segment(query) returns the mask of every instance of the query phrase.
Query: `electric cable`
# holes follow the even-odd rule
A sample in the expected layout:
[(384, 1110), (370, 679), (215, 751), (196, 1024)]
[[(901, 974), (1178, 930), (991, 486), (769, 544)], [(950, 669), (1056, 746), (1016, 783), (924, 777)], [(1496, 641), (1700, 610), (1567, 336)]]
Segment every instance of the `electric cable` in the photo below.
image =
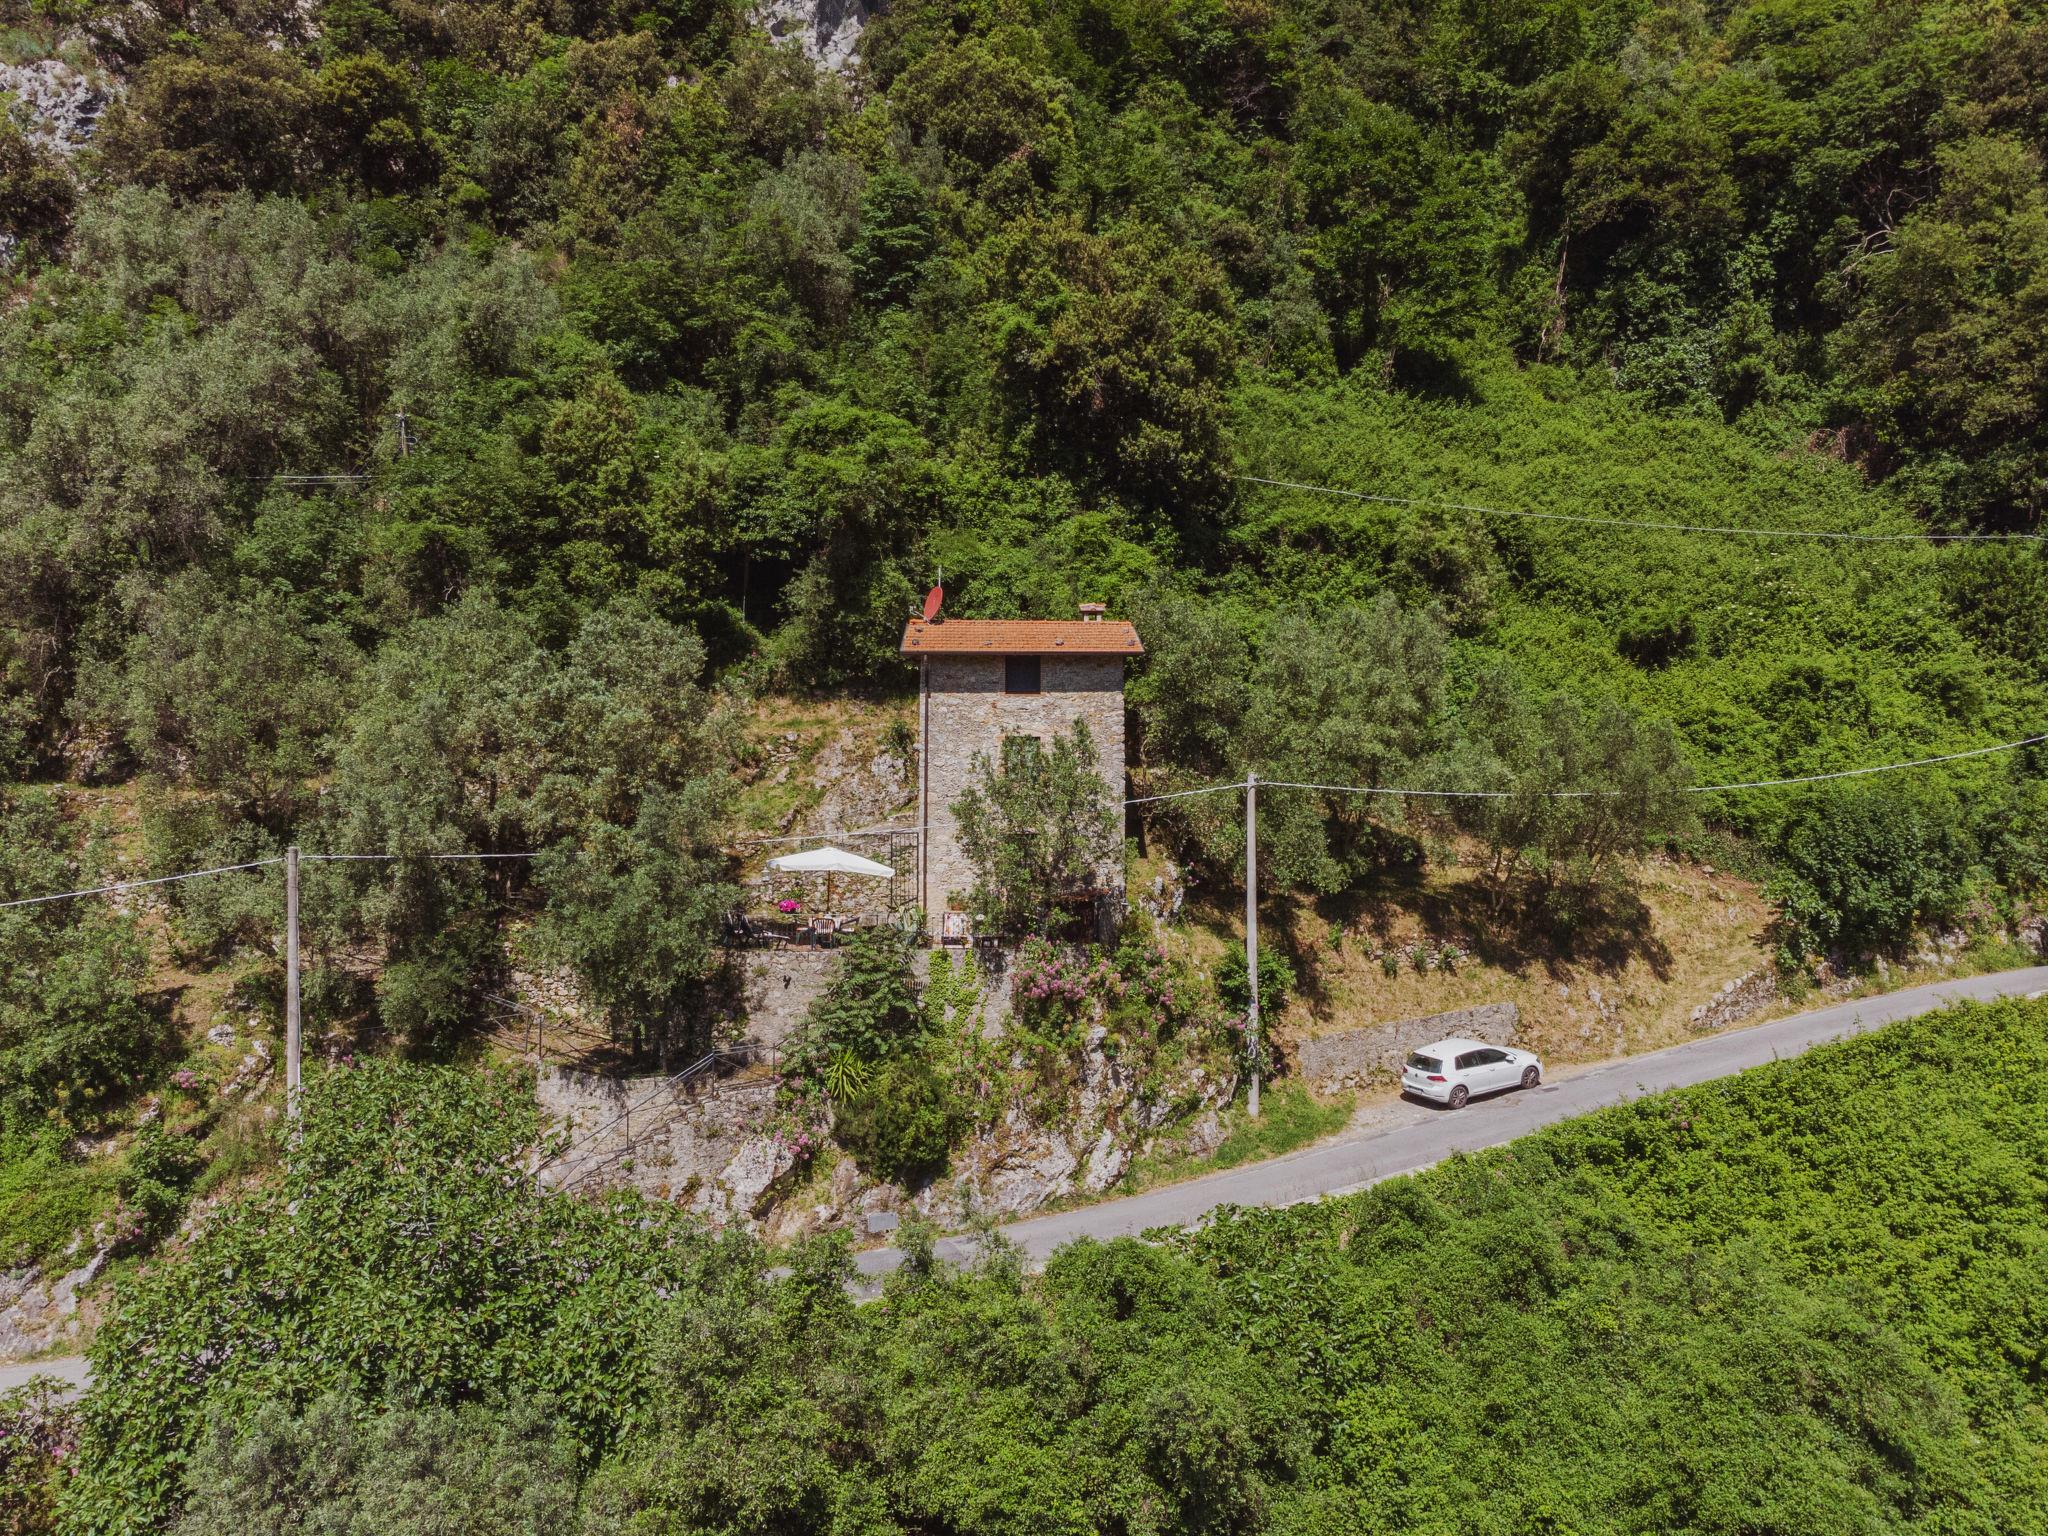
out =
[(1830, 530), (1704, 525), (1547, 512), (1470, 503), (1438, 498), (1400, 496), (1352, 491), (1334, 487), (1242, 474), (1231, 478), (1259, 485), (1335, 496), (1356, 501), (1393, 506), (1444, 509), (1493, 516), (1593, 526), (1697, 534), (1878, 543), (1981, 543), (2014, 542), (2048, 543), (2048, 536), (2028, 533), (1911, 533), (1889, 534)]

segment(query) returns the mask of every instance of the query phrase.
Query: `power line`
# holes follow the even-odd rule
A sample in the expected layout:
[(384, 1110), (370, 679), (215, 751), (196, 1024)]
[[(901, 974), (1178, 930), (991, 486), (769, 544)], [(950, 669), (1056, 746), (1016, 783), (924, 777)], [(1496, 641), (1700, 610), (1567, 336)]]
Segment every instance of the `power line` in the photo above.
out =
[(542, 856), (538, 851), (519, 851), (515, 852), (410, 854), (382, 853), (358, 854), (303, 854), (305, 861), (326, 862), (388, 862), (412, 859), (441, 862), (505, 859), (528, 859)]
[(1187, 790), (1126, 799), (1122, 803), (1125, 807), (1237, 790), (1246, 787), (1246, 781), (1235, 781), (1230, 783), (1218, 784)]
[[(1681, 793), (1704, 794), (1803, 785), (1917, 769), (1990, 756), (2048, 742), (2048, 731), (2015, 740), (1964, 751), (1816, 774), (1682, 787)], [(144, 888), (219, 874), (257, 869), (285, 862), (282, 856), (1, 902), (0, 910)], [(1353, 785), (1259, 779), (1264, 788), (1295, 788), (1321, 792), (1416, 798), (1511, 798), (1523, 792), (1512, 790), (1472, 790)], [(372, 854), (303, 854), (303, 862), (392, 862), (412, 858), (438, 862), (533, 858), (541, 856), (536, 850), (498, 853)], [(1154, 803), (1246, 789), (1247, 781), (1240, 780), (1124, 800), (1123, 805)], [(1531, 792), (1538, 798), (1580, 798), (1613, 797), (1625, 792), (1617, 790), (1547, 790)], [(761, 842), (806, 841), (819, 837), (861, 835), (852, 831), (754, 839)], [(916, 835), (916, 828), (871, 829), (875, 834)]]
[(165, 884), (223, 873), (255, 869), (283, 863), (281, 856), (251, 862), (191, 871), (136, 881), (117, 882), (96, 887), (0, 902), (0, 909), (23, 907), (95, 895), (109, 894)]
[[(1908, 770), (1988, 756), (2048, 741), (2048, 732), (2013, 741), (1961, 752), (1818, 774), (1716, 784), (1683, 786), (1682, 793), (1706, 794), (1811, 784)], [(1315, 791), (1416, 798), (1462, 799), (1467, 798), (1506, 799), (1522, 794), (1514, 790), (1447, 790), (1308, 783), (1260, 779), (1261, 787), (1299, 788)], [(1577, 799), (1615, 797), (1626, 792), (1618, 790), (1548, 790), (1531, 792), (1535, 798)]]
[[(140, 880), (119, 882), (88, 888), (0, 902), (0, 910), (144, 888), (225, 873), (252, 870), (285, 863), (284, 855), (249, 862), (208, 868)], [(301, 862), (392, 861), (415, 857), (430, 861), (454, 861), (526, 858), (538, 857), (535, 852), (510, 852), (506, 853), (451, 853), (416, 855), (380, 854), (304, 854)]]
[(2048, 741), (2048, 733), (2040, 733), (2016, 741), (1955, 753), (1890, 764), (1812, 775), (1717, 785), (1690, 787), (1689, 793), (1706, 793), (1815, 783), (1904, 770), (1976, 758), (2014, 750)]
[(1546, 512), (1437, 499), (1356, 492), (1333, 487), (1241, 474), (1231, 478), (1260, 485), (1330, 495), (1362, 502), (1417, 508), (1437, 508), (1494, 516), (1583, 525), (1685, 533), (1877, 543), (1945, 543), (2048, 542), (2048, 536), (2026, 533), (1923, 533), (1883, 534), (1823, 530), (1703, 525)]

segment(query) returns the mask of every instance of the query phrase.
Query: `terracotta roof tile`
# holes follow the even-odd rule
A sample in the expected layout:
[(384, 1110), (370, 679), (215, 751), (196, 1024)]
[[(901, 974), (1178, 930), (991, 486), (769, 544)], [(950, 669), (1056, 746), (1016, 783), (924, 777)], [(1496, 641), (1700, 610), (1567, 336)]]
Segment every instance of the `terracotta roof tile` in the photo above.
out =
[(1143, 648), (1131, 623), (1124, 621), (1060, 620), (1056, 621), (948, 619), (930, 623), (915, 618), (908, 623), (900, 647), (905, 655), (946, 654), (1096, 654), (1142, 655)]

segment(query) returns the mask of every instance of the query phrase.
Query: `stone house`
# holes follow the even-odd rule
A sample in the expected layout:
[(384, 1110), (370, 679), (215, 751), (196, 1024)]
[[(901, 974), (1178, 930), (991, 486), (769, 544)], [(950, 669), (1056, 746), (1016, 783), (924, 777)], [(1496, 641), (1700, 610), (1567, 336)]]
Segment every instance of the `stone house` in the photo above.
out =
[[(1105, 618), (1103, 604), (1083, 604), (1075, 621), (912, 619), (902, 636), (901, 651), (920, 665), (920, 761), (917, 806), (919, 856), (915, 894), (934, 936), (947, 936), (949, 913), (955, 938), (964, 931), (963, 899), (974, 883), (974, 872), (960, 849), (951, 806), (963, 795), (977, 754), (999, 762), (1005, 737), (1028, 736), (1046, 743), (1084, 719), (1094, 740), (1102, 773), (1115, 802), (1125, 798), (1126, 756), (1123, 688), (1127, 658), (1143, 653), (1133, 625)], [(1121, 860), (1099, 872), (1098, 884), (1115, 898), (1122, 896)]]

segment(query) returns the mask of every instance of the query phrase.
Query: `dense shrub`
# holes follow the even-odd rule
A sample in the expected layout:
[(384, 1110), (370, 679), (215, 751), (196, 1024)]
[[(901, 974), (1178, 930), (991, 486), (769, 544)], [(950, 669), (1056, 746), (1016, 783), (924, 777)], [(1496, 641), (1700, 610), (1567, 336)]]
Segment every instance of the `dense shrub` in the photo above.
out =
[(448, 1073), (371, 1067), (316, 1083), (303, 1149), (284, 1189), (225, 1210), (186, 1253), (129, 1278), (97, 1345), (77, 1475), (63, 1494), (74, 1530), (139, 1530), (183, 1512), (195, 1532), (244, 1521), (440, 1519), (477, 1531), (488, 1513), (560, 1530), (576, 1475), (584, 1529), (894, 1529), (1244, 1531), (1486, 1529), (1908, 1531), (1938, 1509), (1944, 1529), (1986, 1536), (2040, 1526), (2048, 1501), (2038, 1457), (2039, 1255), (2048, 1196), (2048, 1004), (2012, 1002), (1931, 1015), (1720, 1082), (1638, 1100), (1347, 1198), (1273, 1212), (1237, 1212), (1161, 1243), (1072, 1244), (1034, 1278), (999, 1253), (968, 1273), (919, 1266), (857, 1304), (843, 1247), (798, 1244), (778, 1279), (752, 1238), (701, 1239), (657, 1207), (543, 1195), (500, 1162), (532, 1133), (523, 1099)]
[(959, 1104), (954, 1089), (926, 1059), (907, 1059), (887, 1062), (863, 1087), (838, 1105), (834, 1136), (868, 1170), (910, 1188), (919, 1185), (943, 1170), (952, 1142), (962, 1128)]
[[(170, 1023), (138, 996), (148, 957), (131, 919), (110, 913), (97, 901), (75, 900), (0, 909), (0, 1129), (29, 1135), (40, 1121), (87, 1126), (161, 1067), (171, 1039)], [(74, 835), (51, 796), (37, 792), (0, 790), (0, 900), (37, 896), (91, 884), (97, 857), (82, 863), (71, 858)]]
[(520, 1165), (538, 1146), (541, 1128), (529, 1085), (518, 1079), (374, 1062), (311, 1076), (302, 1131), (280, 1182), (229, 1206), (203, 1225), (179, 1260), (153, 1265), (123, 1286), (119, 1307), (94, 1340), (94, 1389), (83, 1410), (84, 1470), (67, 1495), (74, 1529), (133, 1532), (155, 1528), (184, 1502), (183, 1469), (223, 1413), (268, 1396), (298, 1402), (324, 1391), (447, 1408), (482, 1395), (547, 1396), (554, 1425), (588, 1456), (646, 1413), (640, 1327), (711, 1264), (762, 1262), (757, 1251), (719, 1251), (678, 1215), (627, 1203), (544, 1196)]
[(1813, 799), (1795, 814), (1783, 837), (1785, 868), (1772, 887), (1784, 916), (1788, 949), (1795, 954), (1841, 947), (1854, 954), (1897, 946), (1922, 922), (1946, 917), (1958, 902), (1969, 853), (1956, 825), (1955, 807), (1889, 784), (1839, 790)]
[(308, 1530), (348, 1531), (354, 1536), (408, 1536), (429, 1531), (450, 1536), (549, 1536), (574, 1530), (577, 1478), (575, 1448), (535, 1405), (378, 1408), (330, 1391), (295, 1413), (273, 1400), (244, 1418), (223, 1413), (208, 1428), (184, 1476), (190, 1505), (170, 1529), (177, 1536), (281, 1536)]

